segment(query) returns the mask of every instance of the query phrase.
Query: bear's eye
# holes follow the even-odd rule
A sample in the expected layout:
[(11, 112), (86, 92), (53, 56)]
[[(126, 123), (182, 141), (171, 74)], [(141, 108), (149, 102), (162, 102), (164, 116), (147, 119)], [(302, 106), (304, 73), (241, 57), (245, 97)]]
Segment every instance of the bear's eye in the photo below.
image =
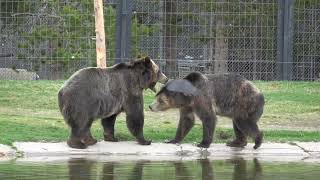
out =
[(164, 102), (161, 98), (159, 101), (160, 104), (163, 104)]

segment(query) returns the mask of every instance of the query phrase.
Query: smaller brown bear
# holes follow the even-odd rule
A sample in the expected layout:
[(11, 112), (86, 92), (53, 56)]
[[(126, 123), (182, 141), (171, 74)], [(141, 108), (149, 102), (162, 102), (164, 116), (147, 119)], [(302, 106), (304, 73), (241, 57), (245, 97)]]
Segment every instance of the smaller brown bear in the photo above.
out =
[(180, 119), (175, 138), (167, 143), (180, 143), (194, 125), (194, 114), (197, 115), (202, 122), (203, 126), (203, 140), (197, 147), (209, 147), (212, 141), (216, 123), (216, 115), (225, 116), (231, 118), (233, 121), (233, 126), (236, 139), (227, 143), (228, 146), (235, 147), (243, 147), (247, 145), (247, 137), (249, 136), (253, 138), (255, 142), (254, 150), (261, 146), (263, 134), (259, 129), (257, 123), (263, 112), (264, 102), (264, 96), (251, 82), (239, 75), (233, 74), (207, 75), (207, 76), (194, 72), (188, 75), (183, 79), (172, 80), (163, 86), (156, 96), (156, 101), (148, 107), (153, 111), (163, 111), (172, 108), (180, 108)]

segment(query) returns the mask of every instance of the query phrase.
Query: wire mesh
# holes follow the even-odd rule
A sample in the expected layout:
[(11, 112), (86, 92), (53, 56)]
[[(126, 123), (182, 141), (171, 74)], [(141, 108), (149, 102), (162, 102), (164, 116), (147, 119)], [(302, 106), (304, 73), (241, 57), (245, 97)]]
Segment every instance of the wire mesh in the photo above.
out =
[(141, 35), (137, 32), (133, 32), (140, 43), (136, 43), (131, 47), (142, 54), (148, 54), (155, 58), (162, 66), (167, 75), (172, 78), (184, 76), (192, 71), (199, 71), (206, 74), (233, 72), (239, 73), (250, 79), (270, 80), (275, 79), (276, 45), (277, 17), (277, 1), (273, 0), (269, 1), (245, 1), (223, 0), (214, 1), (208, 0), (175, 0), (164, 0), (160, 1), (152, 0), (138, 0), (136, 4), (136, 12), (134, 17), (139, 23), (139, 27), (144, 26), (147, 32)]
[[(277, 58), (278, 0), (245, 0), (241, 1), (231, 0), (135, 0), (129, 2), (130, 12), (119, 12), (119, 0), (105, 0), (104, 4), (107, 57), (107, 65), (110, 66), (117, 62), (117, 43), (121, 42), (128, 43), (130, 47), (127, 58), (122, 61), (135, 58), (139, 55), (147, 55), (154, 59), (168, 76), (172, 78), (182, 77), (193, 71), (197, 71), (207, 74), (234, 72), (254, 80), (277, 80)], [(95, 36), (93, 0), (52, 0), (48, 1), (32, 0), (2, 0), (0, 4), (0, 79), (22, 79), (28, 75), (28, 79), (65, 79), (78, 69), (96, 65), (95, 58)], [(319, 48), (320, 0), (296, 0), (294, 4), (293, 80), (319, 80), (320, 67)], [(121, 22), (120, 16), (127, 16), (131, 19), (130, 36), (125, 39), (117, 34), (116, 26)], [(22, 75), (22, 71), (27, 74)]]
[(40, 79), (61, 79), (65, 78), (78, 69), (85, 67), (94, 65), (95, 53), (94, 28), (93, 3), (90, 1), (71, 1), (67, 0), (53, 1), (46, 1), (28, 0), (24, 1), (16, 0), (5, 0), (0, 3), (0, 31), (1, 36), (0, 41), (1, 45), (0, 52), (1, 56), (0, 60), (1, 74), (1, 78), (21, 79), (24, 76), (18, 73), (9, 78), (7, 72), (10, 68), (13, 74), (21, 69), (37, 75)]
[(307, 81), (314, 80), (319, 80), (320, 76), (320, 29), (320, 0), (310, 0), (306, 1), (302, 0), (296, 0), (295, 3), (294, 16), (295, 14), (294, 25), (294, 47), (293, 51), (294, 65), (294, 76), (295, 80), (303, 80)]

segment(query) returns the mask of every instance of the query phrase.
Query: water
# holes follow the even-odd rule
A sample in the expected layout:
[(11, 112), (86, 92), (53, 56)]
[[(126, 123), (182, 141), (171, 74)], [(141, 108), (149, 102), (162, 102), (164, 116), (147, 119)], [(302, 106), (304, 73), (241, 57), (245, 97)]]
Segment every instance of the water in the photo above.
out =
[(241, 158), (221, 160), (212, 160), (204, 159), (193, 161), (131, 161), (109, 162), (104, 162), (82, 158), (69, 159), (71, 160), (46, 163), (38, 163), (24, 162), (17, 160), (0, 162), (0, 180), (15, 179), (43, 179), (50, 180), (65, 179), (80, 180), (84, 179), (131, 180), (137, 180), (141, 179), (148, 180), (168, 180), (172, 179), (187, 180), (192, 179), (201, 180), (209, 180), (213, 179), (218, 180), (228, 179), (239, 180), (255, 180), (262, 179), (267, 180), (271, 179), (284, 180), (307, 179), (312, 180), (320, 180), (320, 164), (297, 162), (291, 163), (287, 162), (272, 162), (260, 161), (256, 159), (245, 160)]

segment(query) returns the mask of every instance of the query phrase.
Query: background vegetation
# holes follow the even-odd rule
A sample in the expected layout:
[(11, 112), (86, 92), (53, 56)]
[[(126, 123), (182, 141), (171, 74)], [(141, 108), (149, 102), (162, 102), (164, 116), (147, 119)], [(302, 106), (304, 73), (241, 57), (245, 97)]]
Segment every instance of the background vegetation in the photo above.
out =
[[(216, 1), (206, 0), (134, 0), (129, 2), (133, 7), (131, 17), (131, 40), (125, 43), (130, 43), (130, 58), (134, 58), (139, 54), (148, 55), (158, 60), (164, 70), (169, 77), (175, 77), (183, 75), (183, 68), (189, 72), (193, 68), (206, 73), (229, 72), (238, 72), (250, 79), (267, 80), (274, 80), (278, 78), (278, 68), (281, 64), (277, 63), (277, 48), (278, 26), (278, 0), (263, 1), (247, 0), (242, 1), (230, 0), (220, 0)], [(46, 79), (63, 79), (79, 68), (95, 65), (95, 41), (94, 12), (92, 0), (29, 0), (22, 1), (6, 0), (0, 2), (0, 33), (5, 34), (0, 39), (1, 47), (0, 52), (6, 54), (12, 54), (14, 62), (12, 69), (16, 66), (34, 71), (45, 71), (39, 78)], [(295, 80), (314, 80), (319, 78), (320, 67), (319, 62), (319, 33), (317, 16), (320, 5), (319, 0), (296, 0), (294, 4), (294, 12), (293, 61), (292, 68)], [(116, 37), (116, 19), (122, 18), (117, 15), (117, 4), (121, 1), (105, 0), (104, 5), (108, 66), (115, 63), (115, 53)], [(54, 74), (66, 74), (63, 76)], [(188, 60), (193, 62), (182, 62)]]

